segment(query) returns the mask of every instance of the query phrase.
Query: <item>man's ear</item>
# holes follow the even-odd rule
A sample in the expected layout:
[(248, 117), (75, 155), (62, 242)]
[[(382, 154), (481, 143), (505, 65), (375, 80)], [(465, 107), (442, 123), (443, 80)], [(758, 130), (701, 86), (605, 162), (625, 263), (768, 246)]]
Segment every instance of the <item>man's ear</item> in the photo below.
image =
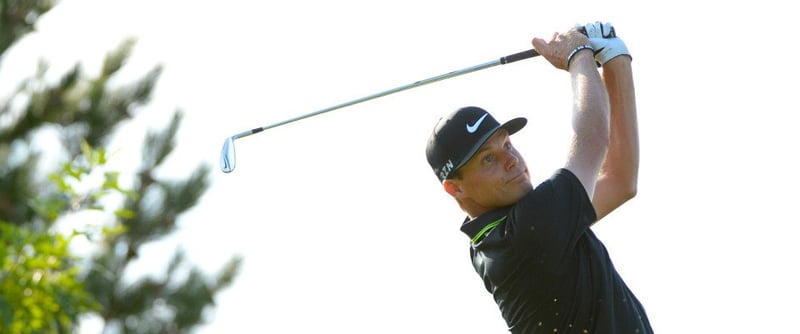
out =
[(462, 189), (461, 189), (459, 184), (453, 180), (449, 179), (447, 179), (442, 182), (443, 187), (446, 192), (452, 196), (457, 198), (462, 192)]

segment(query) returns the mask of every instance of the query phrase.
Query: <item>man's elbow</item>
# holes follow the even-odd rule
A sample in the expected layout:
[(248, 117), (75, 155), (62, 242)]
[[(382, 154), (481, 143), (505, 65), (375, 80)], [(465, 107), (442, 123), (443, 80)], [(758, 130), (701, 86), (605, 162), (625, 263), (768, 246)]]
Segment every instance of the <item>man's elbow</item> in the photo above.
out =
[(624, 176), (620, 174), (604, 174), (600, 180), (604, 181), (612, 191), (614, 201), (620, 205), (632, 199), (637, 195), (638, 191), (637, 179), (634, 177)]
[(632, 199), (636, 196), (638, 192), (638, 187), (637, 182), (634, 178), (634, 180), (627, 181), (625, 185), (621, 187), (622, 191), (622, 197), (624, 202), (626, 202), (631, 199)]

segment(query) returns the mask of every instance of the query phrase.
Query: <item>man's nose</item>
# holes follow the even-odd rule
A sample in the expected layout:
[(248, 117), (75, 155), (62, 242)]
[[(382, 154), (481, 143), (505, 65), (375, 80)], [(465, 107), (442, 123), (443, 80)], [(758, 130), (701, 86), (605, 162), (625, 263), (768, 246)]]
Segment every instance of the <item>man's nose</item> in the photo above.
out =
[(506, 170), (510, 170), (516, 167), (519, 163), (519, 159), (513, 151), (507, 151), (505, 152), (506, 158), (506, 163), (505, 161)]

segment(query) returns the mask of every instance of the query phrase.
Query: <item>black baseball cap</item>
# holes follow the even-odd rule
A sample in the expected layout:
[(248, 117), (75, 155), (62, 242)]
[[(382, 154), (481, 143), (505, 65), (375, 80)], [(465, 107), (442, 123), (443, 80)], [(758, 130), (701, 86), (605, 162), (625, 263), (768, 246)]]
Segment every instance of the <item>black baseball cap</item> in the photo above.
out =
[(499, 129), (505, 129), (511, 134), (516, 133), (526, 125), (527, 120), (521, 117), (513, 119), (501, 125), (490, 113), (480, 107), (468, 106), (459, 109), (441, 118), (436, 125), (428, 140), (426, 150), (427, 160), (441, 182), (450, 177), (452, 173), (467, 163), (483, 144)]

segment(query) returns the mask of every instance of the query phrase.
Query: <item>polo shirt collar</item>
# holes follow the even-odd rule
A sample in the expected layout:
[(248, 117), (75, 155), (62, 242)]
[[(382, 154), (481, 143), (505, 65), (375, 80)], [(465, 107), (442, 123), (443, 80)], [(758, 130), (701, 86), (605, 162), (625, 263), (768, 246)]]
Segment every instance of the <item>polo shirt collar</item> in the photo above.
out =
[(510, 207), (498, 209), (483, 214), (471, 220), (467, 217), (462, 224), (460, 230), (466, 234), (472, 241), (481, 234), (486, 232), (485, 230), (489, 225), (497, 222), (503, 219), (508, 215)]

